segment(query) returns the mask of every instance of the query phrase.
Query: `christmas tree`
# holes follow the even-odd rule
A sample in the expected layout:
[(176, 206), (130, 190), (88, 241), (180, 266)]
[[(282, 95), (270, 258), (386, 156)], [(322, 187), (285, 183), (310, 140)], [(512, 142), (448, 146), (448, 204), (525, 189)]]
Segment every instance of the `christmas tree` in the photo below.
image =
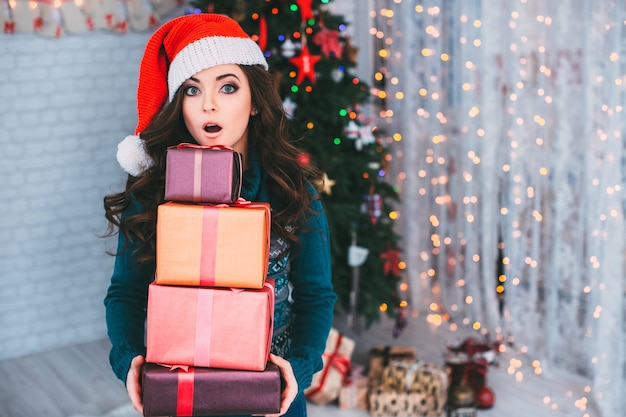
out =
[(397, 192), (387, 183), (386, 149), (380, 134), (371, 121), (361, 115), (361, 108), (370, 98), (369, 86), (353, 74), (358, 51), (346, 34), (347, 22), (340, 16), (331, 14), (330, 0), (192, 0), (190, 13), (213, 12), (227, 15), (238, 21), (264, 51), (286, 111), (291, 120), (292, 137), (301, 139), (297, 144), (303, 149), (302, 162), (311, 161), (325, 173), (325, 186), (322, 194), (327, 212), (331, 236), (331, 250), (334, 286), (338, 296), (337, 308), (347, 313), (353, 320), (364, 319), (366, 327), (378, 320), (382, 310), (394, 318), (398, 313), (400, 300), (397, 287), (399, 274), (399, 239), (393, 228), (393, 202), (398, 200)]

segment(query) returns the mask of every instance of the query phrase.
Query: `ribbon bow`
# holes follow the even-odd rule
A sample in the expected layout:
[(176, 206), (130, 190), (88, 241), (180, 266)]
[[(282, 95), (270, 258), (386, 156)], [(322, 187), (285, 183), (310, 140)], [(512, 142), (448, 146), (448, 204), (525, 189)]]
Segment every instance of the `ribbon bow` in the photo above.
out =
[(174, 146), (174, 148), (179, 149), (191, 148), (196, 149), (204, 149), (225, 150), (234, 151), (232, 147), (227, 146), (223, 145), (201, 145), (190, 143), (185, 142), (181, 143), (177, 144), (179, 145)]
[(312, 397), (321, 391), (327, 377), (330, 369), (334, 368), (339, 372), (342, 377), (342, 384), (347, 381), (351, 373), (351, 362), (349, 357), (338, 351), (342, 343), (343, 335), (339, 334), (334, 348), (332, 353), (324, 352), (322, 357), (326, 359), (319, 383), (317, 386), (306, 393), (307, 397)]
[(331, 354), (330, 355), (326, 353), (322, 355), (328, 359), (328, 367), (333, 367), (339, 371), (344, 377), (350, 375), (351, 371), (351, 363), (350, 358), (343, 354), (336, 351)]

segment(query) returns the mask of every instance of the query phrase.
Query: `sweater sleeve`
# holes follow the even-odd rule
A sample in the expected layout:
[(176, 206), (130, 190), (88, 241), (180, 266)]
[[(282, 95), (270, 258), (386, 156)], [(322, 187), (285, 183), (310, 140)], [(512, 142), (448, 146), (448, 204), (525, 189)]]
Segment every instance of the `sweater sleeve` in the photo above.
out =
[(333, 322), (334, 306), (336, 299), (331, 280), (330, 245), (328, 226), (322, 203), (318, 200), (313, 200), (312, 205), (314, 212), (310, 216), (303, 229), (298, 235), (301, 247), (292, 263), (292, 270), (290, 280), (293, 286), (292, 294), (294, 319), (292, 329), (292, 343), (291, 348), (286, 358), (292, 366), (300, 392), (311, 386), (312, 375), (323, 368), (322, 356), (324, 352), (327, 338)]
[[(144, 340), (148, 285), (153, 280), (154, 272), (154, 264), (139, 264), (133, 255), (136, 245), (133, 241), (127, 242), (120, 232), (118, 240), (118, 251), (113, 272), (108, 290), (104, 299), (106, 317), (107, 333), (112, 345), (109, 358), (114, 374), (125, 384), (131, 361), (137, 355), (145, 356), (146, 349)], [(133, 207), (124, 216), (130, 215), (137, 207)]]

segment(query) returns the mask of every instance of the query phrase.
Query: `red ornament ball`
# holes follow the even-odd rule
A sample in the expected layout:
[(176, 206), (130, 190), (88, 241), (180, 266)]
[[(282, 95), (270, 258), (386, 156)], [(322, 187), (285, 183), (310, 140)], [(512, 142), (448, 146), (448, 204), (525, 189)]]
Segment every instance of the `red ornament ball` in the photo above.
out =
[(310, 164), (311, 160), (310, 154), (309, 154), (305, 152), (300, 152), (297, 156), (297, 160), (299, 164), (303, 167), (307, 167)]
[(486, 409), (492, 407), (495, 403), (495, 394), (492, 389), (485, 385), (478, 389), (476, 396), (476, 404), (478, 408)]

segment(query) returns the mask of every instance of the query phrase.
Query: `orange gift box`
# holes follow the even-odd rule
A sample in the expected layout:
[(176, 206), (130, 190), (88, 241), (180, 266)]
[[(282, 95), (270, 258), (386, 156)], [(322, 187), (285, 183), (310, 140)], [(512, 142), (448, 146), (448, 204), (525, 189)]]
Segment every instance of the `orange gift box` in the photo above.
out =
[(223, 205), (197, 205), (168, 202), (158, 206), (156, 245), (156, 267), (155, 282), (164, 285), (205, 286), (247, 288), (261, 288), (266, 279), (269, 256), (269, 238), (271, 226), (270, 204), (242, 201), (229, 206)]
[(264, 370), (268, 361), (272, 336), (274, 305), (274, 282), (269, 278), (261, 289), (206, 288), (202, 287), (167, 286), (150, 283), (148, 296), (146, 340), (147, 348), (146, 361), (158, 364), (221, 368), (256, 371)]

